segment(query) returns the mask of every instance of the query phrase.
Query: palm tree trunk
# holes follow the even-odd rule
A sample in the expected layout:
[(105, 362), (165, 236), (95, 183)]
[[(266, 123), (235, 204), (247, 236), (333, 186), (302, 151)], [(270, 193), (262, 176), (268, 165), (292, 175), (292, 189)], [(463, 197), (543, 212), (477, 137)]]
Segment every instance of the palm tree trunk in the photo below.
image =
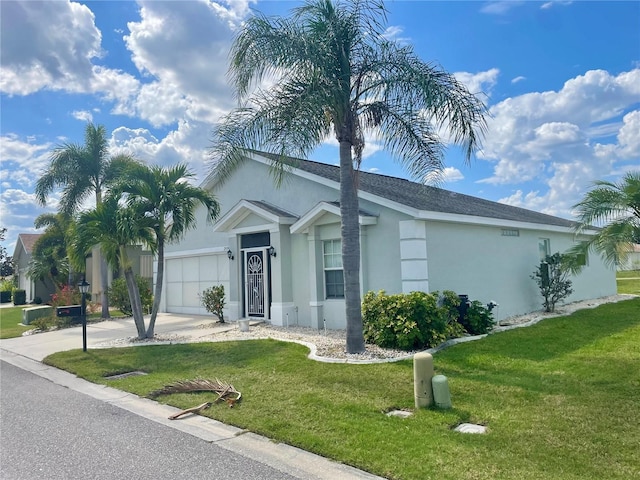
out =
[(104, 255), (101, 250), (97, 250), (100, 257), (99, 266), (100, 264), (100, 277), (101, 299), (100, 297), (102, 308), (101, 312), (101, 316), (104, 320), (110, 318), (108, 297), (107, 293), (108, 283), (108, 266)]
[(132, 309), (133, 316), (139, 339), (143, 339), (146, 338), (144, 321), (144, 317), (142, 309), (141, 300), (135, 280), (134, 274), (130, 266), (124, 269), (124, 274)]
[(154, 334), (155, 323), (160, 303), (162, 290), (164, 271), (164, 242), (160, 236), (158, 236), (157, 255), (158, 253), (158, 269), (156, 277), (156, 283), (154, 289), (154, 297), (150, 321), (147, 333), (147, 338), (152, 338)]
[(353, 168), (351, 144), (345, 141), (340, 141), (340, 202), (343, 270), (344, 276), (345, 298), (347, 331), (346, 348), (348, 353), (359, 353), (365, 351), (363, 332), (360, 286), (360, 246), (359, 211), (356, 173)]

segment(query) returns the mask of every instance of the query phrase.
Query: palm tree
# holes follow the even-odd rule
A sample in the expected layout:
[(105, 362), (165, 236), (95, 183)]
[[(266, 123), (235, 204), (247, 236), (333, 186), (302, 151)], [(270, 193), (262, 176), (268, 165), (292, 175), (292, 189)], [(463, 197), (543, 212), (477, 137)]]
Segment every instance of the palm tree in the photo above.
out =
[(195, 210), (198, 205), (202, 205), (206, 210), (207, 218), (210, 222), (217, 218), (220, 208), (215, 198), (205, 190), (187, 183), (196, 176), (184, 163), (167, 168), (140, 164), (128, 171), (127, 175), (117, 187), (118, 191), (126, 193), (129, 206), (150, 222), (154, 235), (153, 241), (150, 245), (157, 255), (158, 265), (152, 310), (147, 335), (148, 339), (154, 336), (154, 329), (161, 298), (164, 273), (164, 252), (166, 243), (176, 241), (182, 238), (186, 231), (194, 227), (196, 223)]
[[(417, 58), (411, 46), (402, 46), (386, 40), (382, 34), (387, 13), (382, 2), (374, 0), (358, 0), (334, 3), (330, 0), (308, 0), (304, 5), (293, 10), (291, 18), (268, 18), (261, 15), (249, 18), (235, 40), (231, 53), (230, 74), (242, 106), (226, 116), (216, 130), (212, 154), (217, 161), (213, 173), (223, 182), (243, 160), (246, 149), (264, 150), (275, 155), (272, 165), (278, 184), (294, 160), (288, 157), (306, 157), (331, 134), (339, 141), (341, 234), (347, 327), (347, 352), (354, 353), (364, 351), (359, 278), (360, 258), (358, 211), (358, 173), (365, 144), (365, 134), (376, 134), (390, 153), (415, 177), (422, 180), (429, 174), (441, 172), (444, 146), (438, 132), (445, 130), (454, 142), (463, 145), (467, 162), (479, 145), (479, 137), (483, 130), (485, 106), (450, 74)], [(253, 86), (275, 78), (271, 87), (249, 91)]]
[[(58, 187), (63, 187), (59, 205), (59, 211), (72, 215), (76, 213), (85, 200), (94, 194), (96, 206), (100, 204), (104, 193), (122, 173), (124, 168), (135, 162), (131, 157), (124, 155), (109, 157), (106, 130), (104, 126), (95, 126), (89, 122), (85, 130), (85, 145), (66, 143), (55, 148), (50, 157), (50, 165), (36, 183), (35, 193), (37, 201), (44, 206), (50, 194)], [(108, 273), (104, 258), (100, 258), (102, 318), (109, 318), (109, 308), (107, 295)]]
[(65, 213), (50, 214), (46, 213), (38, 216), (34, 221), (34, 226), (39, 229), (45, 227), (45, 231), (34, 244), (32, 255), (28, 269), (28, 274), (31, 278), (43, 280), (48, 277), (56, 287), (67, 280), (71, 283), (69, 279), (71, 270), (69, 263), (67, 250), (68, 246), (68, 231), (74, 219)]
[(120, 204), (117, 196), (109, 195), (95, 209), (81, 213), (78, 218), (74, 239), (74, 251), (84, 259), (89, 253), (94, 245), (99, 245), (108, 264), (121, 270), (124, 275), (131, 303), (134, 320), (139, 338), (146, 338), (146, 331), (140, 295), (131, 263), (128, 257), (126, 247), (142, 242), (151, 242), (153, 238), (150, 219), (146, 218), (133, 209)]
[(573, 206), (577, 214), (576, 234), (592, 228), (593, 224), (605, 224), (588, 241), (577, 245), (572, 249), (572, 253), (585, 253), (591, 249), (600, 253), (608, 265), (614, 265), (620, 261), (624, 261), (633, 244), (640, 241), (640, 171), (626, 173), (618, 183), (603, 181), (594, 181), (594, 188), (587, 192), (582, 201)]

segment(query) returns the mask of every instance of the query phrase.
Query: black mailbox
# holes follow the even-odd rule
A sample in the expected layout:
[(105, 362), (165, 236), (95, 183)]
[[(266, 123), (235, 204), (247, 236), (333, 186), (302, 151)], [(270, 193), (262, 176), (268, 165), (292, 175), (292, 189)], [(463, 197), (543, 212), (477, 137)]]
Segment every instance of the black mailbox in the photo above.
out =
[(56, 317), (78, 317), (82, 315), (82, 309), (81, 305), (69, 305), (67, 306), (58, 306), (56, 309)]

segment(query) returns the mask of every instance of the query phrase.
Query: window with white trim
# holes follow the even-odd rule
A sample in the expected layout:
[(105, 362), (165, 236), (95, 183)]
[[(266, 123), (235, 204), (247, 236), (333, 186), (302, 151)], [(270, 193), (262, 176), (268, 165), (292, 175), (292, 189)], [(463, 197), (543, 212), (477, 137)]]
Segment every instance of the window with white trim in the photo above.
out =
[(340, 299), (344, 298), (344, 280), (342, 258), (342, 253), (341, 240), (329, 240), (323, 241), (323, 258), (325, 289), (325, 298), (330, 299)]

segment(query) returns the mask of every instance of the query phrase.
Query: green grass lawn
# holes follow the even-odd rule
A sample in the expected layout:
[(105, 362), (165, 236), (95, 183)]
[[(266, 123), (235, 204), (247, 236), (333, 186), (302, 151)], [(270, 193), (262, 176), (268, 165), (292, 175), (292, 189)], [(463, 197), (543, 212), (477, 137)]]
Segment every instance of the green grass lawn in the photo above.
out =
[(21, 306), (17, 307), (5, 307), (0, 310), (0, 339), (17, 337), (21, 336), (24, 331), (28, 330), (33, 327), (24, 326), (20, 325), (22, 321), (22, 310), (24, 307)]
[(625, 294), (633, 294), (640, 295), (640, 271), (638, 270), (629, 271), (617, 272), (616, 279), (617, 277), (617, 285), (618, 293)]
[[(171, 382), (199, 377), (226, 380), (243, 393), (243, 401), (233, 409), (219, 403), (202, 414), (392, 479), (623, 479), (640, 478), (638, 450), (640, 439), (640, 298), (578, 312), (568, 317), (545, 320), (531, 327), (491, 335), (482, 340), (458, 345), (435, 355), (436, 373), (448, 376), (454, 408), (448, 411), (422, 409), (406, 420), (383, 415), (391, 408), (413, 409), (412, 361), (369, 365), (325, 364), (306, 359), (307, 347), (273, 340), (178, 345), (63, 352), (48, 357), (44, 362), (78, 374), (83, 378), (143, 396)], [(185, 409), (215, 398), (210, 393), (159, 396), (159, 400)], [(451, 431), (460, 422), (482, 423), (490, 429), (487, 435), (466, 435)], [(103, 376), (141, 369), (150, 375), (108, 381)]]
[[(0, 309), (0, 339), (19, 337), (24, 332), (35, 327), (32, 326), (25, 326), (21, 325), (22, 319), (22, 312), (23, 308), (29, 307), (34, 305), (24, 305), (26, 306), (5, 307)], [(98, 321), (101, 321), (100, 312), (89, 314), (87, 320), (90, 323)], [(112, 317), (115, 318), (124, 316), (118, 309), (111, 312)]]

